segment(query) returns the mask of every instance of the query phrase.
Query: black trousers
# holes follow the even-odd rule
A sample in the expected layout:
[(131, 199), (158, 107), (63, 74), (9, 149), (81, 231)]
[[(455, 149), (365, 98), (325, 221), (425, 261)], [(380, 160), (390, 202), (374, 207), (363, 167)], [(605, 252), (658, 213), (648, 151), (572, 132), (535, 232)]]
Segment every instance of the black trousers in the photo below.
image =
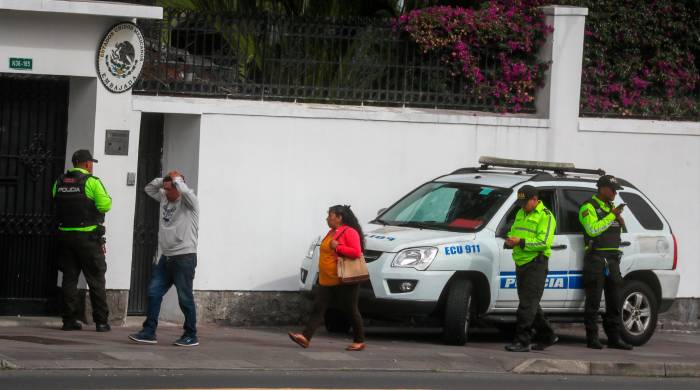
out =
[(537, 338), (543, 340), (550, 340), (554, 337), (554, 333), (541, 308), (540, 303), (544, 291), (544, 287), (548, 270), (548, 259), (542, 255), (532, 261), (521, 266), (516, 266), (516, 280), (519, 303), (517, 311), (517, 319), (515, 341), (528, 346), (531, 342), (533, 330), (537, 332)]
[(335, 298), (345, 312), (351, 315), (354, 342), (359, 343), (364, 342), (364, 336), (363, 321), (358, 307), (359, 297), (359, 284), (346, 285), (326, 286), (318, 285), (314, 301), (312, 312), (305, 328), (302, 333), (310, 341), (315, 331), (320, 325), (324, 323), (324, 315), (330, 303)]
[[(598, 326), (597, 322), (602, 293), (605, 293), (606, 308), (603, 323), (604, 330), (609, 339), (615, 339), (620, 338), (621, 316), (620, 291), (623, 283), (620, 271), (620, 252), (590, 252), (585, 255), (583, 271), (583, 281), (585, 292), (584, 324), (589, 337), (598, 335)], [(606, 260), (608, 268), (608, 276), (605, 275)]]
[(86, 232), (58, 232), (59, 268), (63, 273), (62, 287), (64, 302), (64, 307), (62, 316), (64, 322), (73, 321), (82, 316), (78, 312), (78, 295), (77, 284), (81, 270), (88, 284), (94, 323), (107, 323), (109, 313), (107, 303), (105, 287), (105, 273), (107, 268), (104, 253), (103, 255), (101, 237), (94, 233)]

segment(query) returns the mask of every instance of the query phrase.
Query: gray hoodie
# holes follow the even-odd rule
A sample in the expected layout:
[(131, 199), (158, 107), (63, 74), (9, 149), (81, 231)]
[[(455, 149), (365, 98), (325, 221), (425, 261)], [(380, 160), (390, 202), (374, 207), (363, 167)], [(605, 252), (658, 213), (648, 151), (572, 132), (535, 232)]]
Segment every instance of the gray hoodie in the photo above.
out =
[(180, 176), (173, 179), (173, 183), (180, 193), (179, 199), (174, 202), (169, 202), (163, 189), (163, 178), (156, 178), (145, 187), (145, 192), (154, 199), (160, 202), (160, 210), (158, 240), (158, 252), (156, 262), (161, 255), (170, 256), (193, 253), (197, 251), (199, 205), (198, 200), (193, 190), (188, 187)]

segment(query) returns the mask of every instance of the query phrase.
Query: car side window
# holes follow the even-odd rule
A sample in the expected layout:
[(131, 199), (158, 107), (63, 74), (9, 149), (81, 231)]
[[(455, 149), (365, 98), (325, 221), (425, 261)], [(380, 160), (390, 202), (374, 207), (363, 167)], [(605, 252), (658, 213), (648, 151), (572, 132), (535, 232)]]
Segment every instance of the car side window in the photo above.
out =
[(620, 196), (623, 202), (627, 204), (630, 210), (634, 216), (644, 228), (648, 230), (663, 230), (664, 224), (648, 203), (641, 197), (635, 193), (627, 192), (621, 192)]
[[(496, 235), (498, 237), (505, 237), (513, 224), (517, 213), (520, 207), (515, 204), (512, 204), (508, 212), (497, 228)], [(555, 191), (552, 189), (539, 190), (539, 198), (547, 208), (554, 213), (556, 212), (554, 207), (556, 206), (555, 201), (556, 203)], [(557, 232), (554, 234), (558, 234), (559, 228), (557, 225)]]
[(592, 198), (595, 193), (595, 190), (583, 189), (562, 189), (559, 201), (558, 225), (560, 234), (582, 234), (583, 230), (579, 220), (579, 214), (580, 206), (586, 201)]

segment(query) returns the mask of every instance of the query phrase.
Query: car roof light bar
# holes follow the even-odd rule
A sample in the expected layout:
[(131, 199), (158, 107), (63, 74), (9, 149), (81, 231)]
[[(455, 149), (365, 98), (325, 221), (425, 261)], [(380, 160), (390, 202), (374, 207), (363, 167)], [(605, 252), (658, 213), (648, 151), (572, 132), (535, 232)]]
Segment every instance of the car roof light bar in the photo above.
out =
[(574, 164), (572, 163), (551, 162), (527, 160), (508, 159), (489, 156), (482, 156), (478, 159), (482, 169), (488, 169), (488, 167), (499, 167), (525, 169), (528, 171), (537, 171), (535, 170), (551, 171), (562, 174), (566, 172), (577, 173), (600, 175), (600, 176), (605, 175), (605, 171), (601, 169), (586, 169), (576, 168)]

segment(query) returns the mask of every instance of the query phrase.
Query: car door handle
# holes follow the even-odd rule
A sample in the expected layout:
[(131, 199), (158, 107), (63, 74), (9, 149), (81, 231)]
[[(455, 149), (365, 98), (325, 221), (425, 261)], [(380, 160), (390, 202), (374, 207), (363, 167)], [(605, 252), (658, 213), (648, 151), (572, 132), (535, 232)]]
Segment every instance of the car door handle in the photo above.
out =
[(626, 247), (631, 246), (631, 242), (627, 241), (622, 241), (619, 246), (622, 247)]
[(550, 248), (553, 250), (563, 250), (568, 248), (569, 247), (565, 244), (560, 244), (562, 245), (555, 245)]

